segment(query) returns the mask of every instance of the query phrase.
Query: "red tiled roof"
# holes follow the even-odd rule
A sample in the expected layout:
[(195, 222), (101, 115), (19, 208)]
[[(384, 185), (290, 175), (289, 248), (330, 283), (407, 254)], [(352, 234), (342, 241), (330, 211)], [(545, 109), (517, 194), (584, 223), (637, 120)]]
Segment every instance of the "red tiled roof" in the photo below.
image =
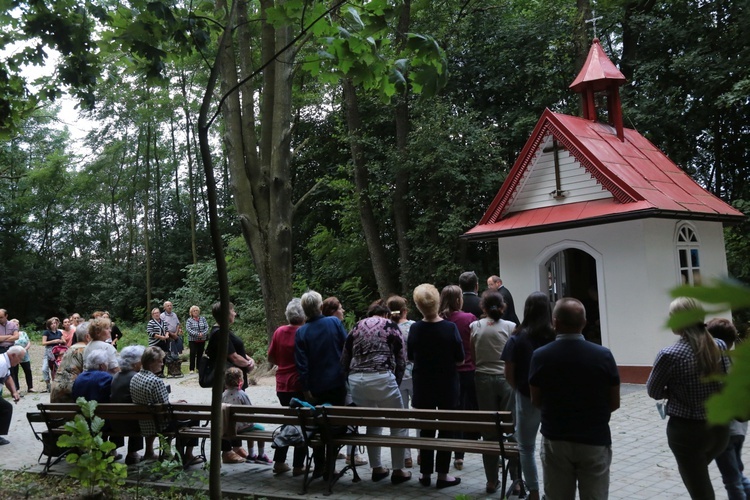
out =
[[(619, 140), (611, 126), (577, 117), (559, 114), (545, 110), (515, 164), (492, 203), (476, 227), (465, 233), (464, 238), (479, 239), (507, 235), (548, 231), (560, 228), (606, 223), (618, 220), (652, 217), (712, 220), (726, 222), (737, 222), (744, 219), (744, 215), (701, 187), (663, 153), (635, 130), (624, 128), (624, 141)], [(533, 209), (520, 212), (508, 213), (508, 209), (523, 176), (541, 142), (548, 133), (552, 134), (600, 184), (612, 194), (613, 198)]]

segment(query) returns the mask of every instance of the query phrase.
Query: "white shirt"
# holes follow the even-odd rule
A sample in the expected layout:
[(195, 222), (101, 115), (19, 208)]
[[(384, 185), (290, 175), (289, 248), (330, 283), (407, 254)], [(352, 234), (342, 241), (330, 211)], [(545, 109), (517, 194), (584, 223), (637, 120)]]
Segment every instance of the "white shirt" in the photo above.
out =
[(8, 377), (10, 373), (11, 364), (9, 357), (7, 353), (3, 353), (0, 357), (0, 381), (4, 382), (4, 379)]

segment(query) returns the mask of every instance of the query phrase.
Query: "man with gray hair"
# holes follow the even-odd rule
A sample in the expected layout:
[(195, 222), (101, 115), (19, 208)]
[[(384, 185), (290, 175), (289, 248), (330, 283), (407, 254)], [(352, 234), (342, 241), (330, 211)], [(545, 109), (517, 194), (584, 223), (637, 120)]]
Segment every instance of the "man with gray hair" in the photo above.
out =
[[(344, 406), (346, 397), (345, 375), (340, 361), (347, 334), (340, 320), (333, 316), (323, 316), (321, 311), (322, 297), (318, 292), (311, 290), (301, 296), (301, 304), (308, 321), (295, 332), (295, 361), (298, 371), (301, 388), (307, 400), (313, 404), (327, 403), (338, 406)], [(316, 447), (313, 452), (315, 466), (313, 477), (325, 476), (326, 472), (334, 472), (324, 470), (325, 462), (325, 447)]]
[(165, 322), (167, 331), (170, 337), (169, 350), (176, 355), (181, 354), (183, 350), (183, 332), (181, 323), (177, 314), (173, 312), (173, 304), (169, 301), (165, 301), (163, 304), (164, 311), (160, 314), (160, 318)]
[[(26, 352), (24, 348), (20, 346), (11, 346), (8, 350), (0, 355), (0, 383), (4, 383), (10, 392), (15, 403), (18, 403), (20, 397), (11, 375), (11, 368), (18, 365), (24, 357)], [(13, 412), (13, 406), (2, 397), (0, 397), (0, 445), (6, 445), (10, 442), (2, 436), (6, 436), (9, 430)]]

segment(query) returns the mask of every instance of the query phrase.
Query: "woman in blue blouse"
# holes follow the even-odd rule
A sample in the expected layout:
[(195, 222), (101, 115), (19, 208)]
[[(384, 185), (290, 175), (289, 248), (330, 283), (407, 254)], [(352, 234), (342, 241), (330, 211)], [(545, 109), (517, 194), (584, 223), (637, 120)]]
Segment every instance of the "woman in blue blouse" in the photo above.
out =
[[(667, 426), (667, 437), (669, 446), (675, 457), (681, 477), (692, 499), (713, 500), (715, 496), (707, 465), (726, 448), (729, 437), (727, 426), (709, 426), (706, 420), (705, 402), (709, 396), (721, 389), (721, 383), (714, 381), (709, 381), (709, 377), (727, 372), (728, 360), (724, 355), (726, 345), (720, 340), (715, 340), (702, 322), (672, 331), (681, 337), (675, 343), (662, 349), (657, 356), (647, 384), (648, 395), (655, 399), (667, 399), (666, 414), (670, 417)], [(693, 298), (676, 298), (670, 305), (670, 316), (679, 313), (702, 310), (700, 306)]]

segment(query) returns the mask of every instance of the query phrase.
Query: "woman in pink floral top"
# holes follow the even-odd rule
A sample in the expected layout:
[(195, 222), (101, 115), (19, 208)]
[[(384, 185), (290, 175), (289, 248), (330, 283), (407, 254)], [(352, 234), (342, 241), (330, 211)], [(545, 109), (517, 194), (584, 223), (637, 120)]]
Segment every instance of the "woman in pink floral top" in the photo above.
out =
[[(391, 313), (382, 301), (377, 301), (371, 305), (368, 311), (368, 317), (360, 321), (348, 335), (342, 352), (341, 363), (348, 380), (353, 402), (360, 407), (403, 408), (399, 387), (406, 367), (406, 350), (401, 332), (397, 324), (387, 318)], [(404, 448), (391, 448), (392, 465), (394, 469), (391, 479), (392, 484), (398, 484), (411, 479), (411, 473), (405, 471)], [(369, 446), (368, 452), (373, 482), (387, 478), (390, 472), (381, 465), (381, 447)], [(391, 428), (391, 436), (406, 436), (406, 429), (397, 429)], [(382, 434), (382, 427), (368, 427), (367, 434)]]

